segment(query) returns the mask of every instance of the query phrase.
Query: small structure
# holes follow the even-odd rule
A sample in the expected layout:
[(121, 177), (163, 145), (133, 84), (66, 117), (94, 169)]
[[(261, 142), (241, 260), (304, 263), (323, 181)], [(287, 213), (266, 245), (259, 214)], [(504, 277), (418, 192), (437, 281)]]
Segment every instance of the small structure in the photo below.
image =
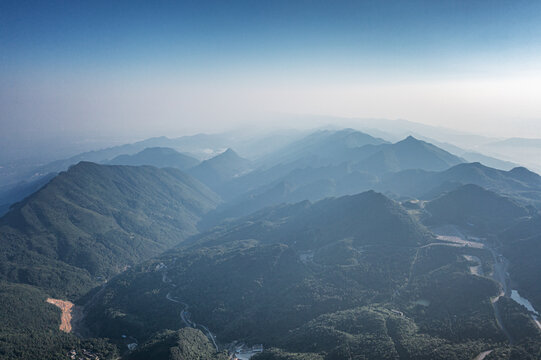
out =
[(70, 359), (77, 360), (98, 360), (100, 359), (98, 355), (93, 352), (93, 351), (85, 349), (81, 349), (81, 351), (78, 355), (77, 350), (73, 349), (67, 353), (67, 355)]
[(233, 359), (242, 360), (248, 360), (252, 358), (255, 354), (263, 352), (264, 349), (262, 344), (258, 344), (251, 346), (251, 347), (243, 343), (238, 346), (237, 345), (235, 351), (232, 357)]

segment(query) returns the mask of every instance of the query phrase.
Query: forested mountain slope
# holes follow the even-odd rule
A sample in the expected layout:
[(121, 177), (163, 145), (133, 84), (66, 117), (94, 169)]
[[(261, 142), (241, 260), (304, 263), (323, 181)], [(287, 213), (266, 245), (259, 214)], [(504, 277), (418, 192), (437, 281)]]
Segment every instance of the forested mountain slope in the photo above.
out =
[(74, 296), (82, 293), (99, 280), (107, 278), (142, 260), (158, 254), (196, 232), (196, 225), (202, 215), (215, 207), (220, 201), (217, 195), (197, 181), (175, 169), (159, 169), (151, 167), (107, 166), (82, 162), (59, 175), (37, 192), (15, 206), (0, 220), (1, 266), (1, 277), (10, 281), (32, 284), (59, 294)]

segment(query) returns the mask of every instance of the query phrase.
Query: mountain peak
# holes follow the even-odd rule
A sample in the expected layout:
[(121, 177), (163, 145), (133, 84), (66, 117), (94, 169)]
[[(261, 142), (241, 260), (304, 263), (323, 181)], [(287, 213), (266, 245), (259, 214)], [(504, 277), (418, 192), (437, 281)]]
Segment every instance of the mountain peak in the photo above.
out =
[(403, 140), (398, 142), (398, 143), (413, 144), (418, 144), (423, 143), (425, 142), (416, 138), (411, 135), (410, 135), (403, 139)]
[(239, 157), (239, 155), (231, 148), (227, 148), (224, 152), (219, 155), (230, 156), (234, 156)]
[(394, 145), (398, 147), (404, 147), (410, 149), (419, 148), (424, 146), (426, 147), (427, 146), (431, 148), (438, 148), (432, 144), (426, 142), (422, 140), (420, 140), (416, 138), (411, 135), (408, 136), (402, 140), (395, 143)]
[(135, 154), (131, 155), (126, 154), (117, 156), (107, 163), (111, 165), (122, 165), (137, 166), (148, 165), (161, 168), (166, 167), (170, 167), (177, 168), (181, 170), (185, 170), (193, 167), (199, 164), (198, 160), (188, 155), (179, 152), (172, 148), (164, 147), (148, 147), (143, 150)]
[(509, 171), (509, 173), (514, 174), (533, 174), (533, 172), (532, 172), (526, 168), (521, 166), (517, 166), (519, 167), (515, 167)]
[(190, 174), (211, 188), (216, 190), (222, 183), (230, 180), (238, 176), (248, 170), (250, 165), (250, 161), (238, 155), (235, 151), (229, 148), (227, 150), (216, 156), (204, 161), (200, 164), (189, 171)]
[(166, 147), (148, 147), (143, 150), (139, 153), (154, 153), (171, 154), (180, 153), (174, 149)]
[(213, 163), (219, 161), (243, 161), (241, 162), (247, 161), (247, 160), (243, 158), (236, 152), (231, 148), (226, 148), (228, 149), (208, 160), (207, 161), (207, 162), (211, 162)]
[(382, 151), (376, 153), (366, 160), (364, 165), (382, 172), (397, 171), (409, 169), (419, 169), (437, 171), (441, 171), (463, 162), (460, 158), (430, 143), (417, 139), (411, 135), (406, 138), (393, 144), (381, 146)]
[(87, 169), (95, 167), (98, 167), (99, 165), (93, 162), (89, 161), (81, 161), (76, 164), (70, 166), (67, 170), (67, 172), (71, 172), (78, 171), (82, 169)]
[(512, 177), (519, 180), (528, 182), (531, 181), (535, 181), (539, 182), (541, 177), (536, 173), (531, 171), (524, 167), (515, 167), (508, 172)]

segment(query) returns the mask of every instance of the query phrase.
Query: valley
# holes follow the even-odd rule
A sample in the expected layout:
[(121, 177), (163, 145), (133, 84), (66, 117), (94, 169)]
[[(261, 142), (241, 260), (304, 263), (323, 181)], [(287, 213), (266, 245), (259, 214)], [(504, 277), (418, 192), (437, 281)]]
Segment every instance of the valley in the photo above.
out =
[(541, 1), (402, 0), (134, 1), (0, 0), (0, 360), (541, 360)]
[[(153, 148), (122, 157), (118, 156), (107, 165), (82, 162), (59, 174), (0, 219), (0, 242), (4, 243), (0, 271), (5, 282), (32, 288), (34, 299), (44, 307), (48, 298), (62, 309), (49, 325), (66, 335), (55, 334), (54, 346), (39, 336), (52, 353), (87, 350), (104, 358), (143, 359), (223, 359), (233, 357), (256, 360), (301, 359), (342, 360), (353, 354), (361, 359), (462, 359), (511, 360), (510, 353), (528, 354), (532, 360), (541, 345), (541, 330), (535, 309), (538, 305), (527, 270), (516, 267), (533, 264), (518, 262), (509, 245), (536, 246), (538, 196), (541, 192), (541, 177), (526, 170), (502, 171), (468, 163), (428, 143), (409, 137), (394, 144), (350, 130), (317, 132), (257, 161), (244, 159), (231, 148), (203, 162), (167, 148)], [(6, 287), (15, 294), (19, 288)]]

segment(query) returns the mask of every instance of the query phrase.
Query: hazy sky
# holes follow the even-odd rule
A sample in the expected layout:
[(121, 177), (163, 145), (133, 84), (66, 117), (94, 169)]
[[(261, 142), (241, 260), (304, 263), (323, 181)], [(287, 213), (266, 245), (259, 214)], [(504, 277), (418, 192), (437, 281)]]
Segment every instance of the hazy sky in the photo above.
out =
[(50, 136), (54, 134), (89, 136), (124, 134), (128, 136), (179, 135), (186, 131), (219, 129), (247, 122), (270, 122), (273, 113), (329, 115), (346, 117), (402, 119), (501, 136), (541, 136), (541, 1), (474, 1), (227, 1), (153, 1), (1, 0), (0, 5), (0, 139), (30, 139)]

